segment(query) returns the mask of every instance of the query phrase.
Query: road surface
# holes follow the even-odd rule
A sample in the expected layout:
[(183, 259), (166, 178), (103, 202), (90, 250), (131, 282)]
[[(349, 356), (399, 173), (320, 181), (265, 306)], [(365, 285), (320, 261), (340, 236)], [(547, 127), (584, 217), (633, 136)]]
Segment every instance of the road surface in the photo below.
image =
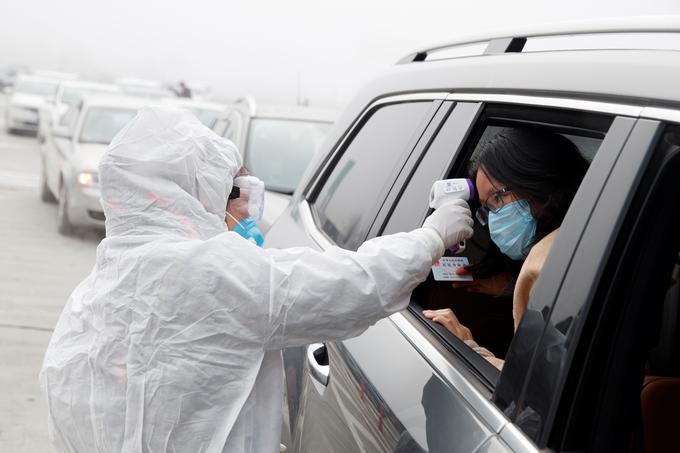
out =
[(47, 436), (46, 406), (38, 385), (38, 374), (44, 352), (57, 319), (71, 291), (90, 271), (94, 261), (96, 247), (102, 236), (93, 232), (85, 237), (63, 237), (56, 230), (56, 205), (41, 202), (38, 195), (38, 177), (40, 169), (39, 146), (35, 137), (6, 134), (4, 124), (4, 97), (0, 96), (0, 251), (0, 357), (0, 452), (37, 453), (53, 452)]

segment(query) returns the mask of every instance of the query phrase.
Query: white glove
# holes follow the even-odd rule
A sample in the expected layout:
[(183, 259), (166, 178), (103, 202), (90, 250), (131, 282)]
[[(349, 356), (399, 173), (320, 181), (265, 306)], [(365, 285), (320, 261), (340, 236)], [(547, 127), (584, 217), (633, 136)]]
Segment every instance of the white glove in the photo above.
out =
[(435, 231), (444, 243), (444, 248), (447, 249), (455, 245), (462, 240), (469, 238), (473, 235), (473, 221), (469, 207), (466, 201), (458, 199), (447, 202), (442, 205), (429, 216), (423, 224), (423, 228), (429, 228)]

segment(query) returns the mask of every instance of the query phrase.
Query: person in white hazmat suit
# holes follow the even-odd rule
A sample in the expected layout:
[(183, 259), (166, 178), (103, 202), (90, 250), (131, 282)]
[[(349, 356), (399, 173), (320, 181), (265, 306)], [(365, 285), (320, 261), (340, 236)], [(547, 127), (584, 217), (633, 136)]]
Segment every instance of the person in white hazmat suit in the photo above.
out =
[(421, 229), (367, 240), (356, 252), (334, 248), (321, 252), (309, 248), (263, 249), (225, 228), (225, 209), (235, 175), (243, 163), (235, 145), (213, 133), (187, 112), (166, 108), (143, 109), (115, 138), (99, 164), (101, 193), (108, 235), (97, 248), (94, 270), (71, 294), (50, 341), (39, 378), (47, 399), (50, 436), (58, 451), (87, 453), (102, 452), (275, 452), (279, 449), (284, 381), (281, 348), (356, 336), (376, 321), (406, 307), (413, 288), (426, 278), (433, 262), (449, 247), (472, 234), (472, 217), (465, 201), (450, 202), (430, 215)]

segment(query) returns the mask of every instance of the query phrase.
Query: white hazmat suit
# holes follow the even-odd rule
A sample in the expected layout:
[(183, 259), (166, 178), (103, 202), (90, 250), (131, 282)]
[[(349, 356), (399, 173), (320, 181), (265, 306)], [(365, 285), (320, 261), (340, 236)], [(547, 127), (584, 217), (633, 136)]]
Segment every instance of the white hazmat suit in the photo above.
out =
[(432, 264), (448, 246), (471, 234), (471, 217), (464, 201), (434, 213), (422, 229), (367, 241), (356, 253), (336, 248), (321, 253), (308, 248), (261, 249), (234, 233), (225, 231), (225, 208), (235, 174), (241, 166), (241, 157), (232, 143), (215, 135), (187, 112), (166, 108), (145, 109), (116, 136), (100, 164), (102, 203), (105, 211), (107, 236), (98, 247), (93, 271), (71, 294), (50, 341), (39, 378), (48, 403), (50, 436), (60, 451), (85, 453), (106, 452), (276, 452), (279, 444), (284, 379), (280, 349), (290, 346), (355, 336), (382, 317), (406, 307), (413, 288), (426, 277)]

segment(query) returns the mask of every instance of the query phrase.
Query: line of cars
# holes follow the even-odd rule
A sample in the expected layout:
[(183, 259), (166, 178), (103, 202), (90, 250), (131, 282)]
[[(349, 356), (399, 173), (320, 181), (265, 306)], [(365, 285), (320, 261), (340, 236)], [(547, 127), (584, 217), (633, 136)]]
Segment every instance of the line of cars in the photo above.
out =
[(335, 117), (335, 111), (298, 106), (257, 105), (252, 98), (244, 98), (231, 105), (176, 96), (171, 90), (155, 82), (129, 78), (119, 79), (114, 84), (81, 79), (75, 76), (19, 75), (8, 97), (5, 115), (7, 132), (36, 133), (40, 146), (40, 197), (44, 202), (58, 203), (57, 226), (60, 233), (69, 235), (82, 228), (103, 229), (105, 218), (100, 204), (97, 169), (99, 160), (112, 139), (136, 114), (142, 107), (152, 105), (169, 105), (189, 110), (205, 125), (221, 136), (231, 139), (244, 154), (244, 162), (249, 171), (264, 180), (268, 188), (265, 194), (265, 213), (259, 227), (265, 232), (287, 205), (307, 165), (314, 155)]

